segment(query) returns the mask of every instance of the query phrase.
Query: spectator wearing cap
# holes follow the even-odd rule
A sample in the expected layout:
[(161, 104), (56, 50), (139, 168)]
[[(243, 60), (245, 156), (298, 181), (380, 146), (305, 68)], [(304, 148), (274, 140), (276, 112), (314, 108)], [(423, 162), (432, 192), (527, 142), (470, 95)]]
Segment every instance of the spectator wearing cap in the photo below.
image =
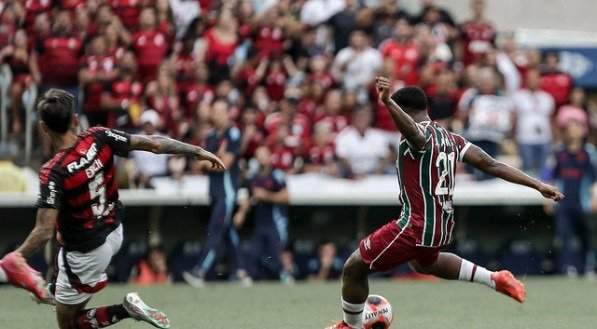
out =
[(552, 140), (552, 132), (551, 119), (555, 109), (555, 104), (552, 96), (539, 88), (540, 71), (533, 69), (526, 72), (526, 88), (520, 90), (514, 93), (512, 97), (516, 116), (515, 139), (518, 145), (523, 164), (523, 170), (528, 173), (535, 174), (539, 174), (551, 152)]
[[(588, 130), (588, 124), (589, 120), (588, 115), (586, 108), (586, 96), (584, 91), (581, 87), (577, 87), (572, 90), (568, 104), (564, 105), (558, 109), (557, 113), (555, 117), (555, 122), (560, 130), (554, 130), (559, 133), (566, 125), (569, 120), (575, 120), (579, 122)], [(560, 140), (562, 138), (557, 138)]]
[(27, 178), (23, 170), (14, 164), (12, 160), (14, 153), (9, 145), (2, 143), (0, 146), (0, 192), (27, 192), (29, 189)]
[(376, 73), (382, 66), (382, 58), (380, 52), (376, 49), (369, 46), (368, 38), (364, 31), (358, 30), (351, 33), (350, 40), (350, 46), (341, 50), (335, 58), (332, 68), (332, 72), (337, 81), (341, 82), (345, 90), (357, 91), (361, 94), (366, 95)]
[[(133, 175), (133, 185), (140, 189), (147, 188), (154, 188), (150, 180), (154, 177), (164, 176), (168, 175), (168, 167), (169, 155), (165, 154), (155, 154), (148, 152), (134, 151), (130, 154), (135, 166), (135, 171)], [(160, 119), (159, 114), (155, 111), (150, 109), (143, 112), (140, 117), (141, 131), (139, 134), (148, 136), (155, 135), (161, 135), (157, 128), (160, 123)]]
[(374, 174), (383, 174), (388, 172), (388, 168), (392, 162), (390, 158), (390, 147), (387, 137), (382, 131), (371, 126), (373, 115), (371, 109), (366, 107), (362, 107), (353, 113), (352, 124), (341, 131), (337, 136), (335, 140), (336, 150), (336, 154), (339, 159), (342, 176), (346, 178), (361, 178), (364, 176)]

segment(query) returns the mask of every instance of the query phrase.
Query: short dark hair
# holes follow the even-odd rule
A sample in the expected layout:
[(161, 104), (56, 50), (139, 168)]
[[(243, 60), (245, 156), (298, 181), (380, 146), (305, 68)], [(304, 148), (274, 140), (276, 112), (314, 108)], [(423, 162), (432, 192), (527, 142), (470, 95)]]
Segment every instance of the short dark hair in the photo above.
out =
[(37, 110), (41, 118), (51, 131), (61, 134), (65, 133), (69, 130), (74, 114), (74, 96), (66, 91), (58, 89), (50, 89), (42, 95), (37, 104)]
[(424, 91), (420, 88), (416, 86), (408, 86), (400, 89), (394, 93), (390, 98), (406, 112), (415, 111), (427, 111), (428, 104), (427, 97)]

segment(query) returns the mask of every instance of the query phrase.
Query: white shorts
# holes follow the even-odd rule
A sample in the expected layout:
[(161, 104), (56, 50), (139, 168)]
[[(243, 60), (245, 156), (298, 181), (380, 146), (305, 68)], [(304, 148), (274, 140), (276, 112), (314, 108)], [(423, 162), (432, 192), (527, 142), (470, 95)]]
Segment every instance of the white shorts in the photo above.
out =
[(116, 254), (120, 248), (123, 240), (123, 229), (121, 224), (115, 230), (108, 235), (104, 244), (97, 248), (89, 252), (67, 251), (61, 248), (58, 255), (58, 275), (56, 281), (56, 287), (55, 298), (57, 302), (67, 305), (77, 305), (87, 300), (95, 293), (104, 288), (107, 282), (107, 275), (105, 272), (111, 260), (112, 256)]

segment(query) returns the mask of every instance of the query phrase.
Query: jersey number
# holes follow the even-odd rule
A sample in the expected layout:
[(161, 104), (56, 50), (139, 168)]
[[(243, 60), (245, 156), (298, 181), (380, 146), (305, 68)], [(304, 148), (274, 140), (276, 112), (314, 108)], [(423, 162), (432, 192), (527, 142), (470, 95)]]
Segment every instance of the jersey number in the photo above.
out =
[[(435, 195), (453, 195), (454, 179), (453, 175), (455, 166), (455, 153), (451, 152), (447, 154), (444, 152), (440, 152), (437, 158), (436, 162), (436, 166), (439, 172), (439, 180), (436, 186), (435, 191)], [(447, 183), (445, 179), (449, 179)]]
[(106, 189), (104, 183), (104, 176), (100, 171), (88, 184), (90, 196), (90, 200), (94, 200), (98, 199), (95, 203), (91, 205), (92, 212), (94, 216), (103, 216), (107, 215), (108, 211), (106, 204)]

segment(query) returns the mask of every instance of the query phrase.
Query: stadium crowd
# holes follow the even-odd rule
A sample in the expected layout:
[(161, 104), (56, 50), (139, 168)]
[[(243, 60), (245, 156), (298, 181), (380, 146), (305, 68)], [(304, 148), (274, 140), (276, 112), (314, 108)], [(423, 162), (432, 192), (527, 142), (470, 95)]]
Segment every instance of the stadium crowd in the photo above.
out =
[[(161, 134), (203, 146), (213, 125), (213, 111), (225, 104), (232, 122), (241, 132), (239, 152), (241, 166), (247, 172), (260, 145), (269, 148), (272, 168), (290, 175), (311, 172), (352, 179), (374, 174), (393, 174), (398, 134), (385, 107), (378, 101), (373, 81), (376, 74), (392, 78), (394, 91), (406, 85), (419, 85), (428, 93), (430, 118), (473, 141), (492, 156), (505, 155), (519, 160), (523, 170), (540, 176), (558, 141), (564, 140), (567, 125), (572, 121), (592, 145), (597, 141), (597, 99), (588, 99), (583, 89), (576, 87), (570, 75), (560, 70), (557, 53), (519, 47), (512, 33), (499, 33), (485, 17), (485, 1), (471, 0), (469, 19), (457, 23), (449, 12), (428, 0), (422, 0), (420, 12), (406, 12), (397, 0), (0, 0), (0, 64), (9, 67), (13, 77), (9, 92), (11, 138), (21, 141), (25, 132), (22, 93), (33, 83), (42, 91), (57, 87), (73, 93), (78, 100), (77, 111), (89, 126), (99, 125), (142, 134)], [(151, 177), (204, 174), (202, 166), (194, 159), (134, 152), (126, 166), (129, 187), (152, 188)], [(335, 261), (334, 255), (313, 261), (312, 278), (326, 277)], [(45, 160), (53, 155), (47, 139), (41, 138), (41, 155)], [(472, 173), (476, 180), (486, 179), (482, 173)], [(321, 272), (318, 262), (329, 266)]]
[[(228, 101), (233, 122), (242, 130), (242, 159), (251, 159), (258, 145), (270, 147), (274, 167), (287, 173), (320, 172), (339, 177), (356, 178), (370, 174), (391, 173), (396, 131), (386, 110), (377, 100), (372, 82), (375, 75), (392, 77), (395, 89), (417, 83), (429, 94), (431, 118), (463, 134), (492, 154), (520, 155), (525, 170), (539, 172), (559, 135), (556, 127), (575, 117), (588, 127), (596, 125), (596, 102), (588, 102), (582, 89), (574, 87), (571, 77), (558, 69), (558, 54), (517, 47), (511, 34), (499, 34), (486, 18), (484, 1), (471, 1), (470, 19), (456, 23), (449, 12), (428, 0), (424, 0), (419, 13), (408, 13), (394, 0), (221, 1), (159, 0), (40, 0), (18, 1), (11, 0), (0, 3), (0, 61), (12, 70), (10, 132), (17, 138), (24, 134), (22, 94), (29, 84), (39, 84), (42, 91), (55, 86), (72, 92), (79, 99), (78, 110), (91, 126), (102, 125), (128, 131), (163, 134), (201, 145), (210, 129), (210, 108), (217, 98)], [(151, 176), (187, 173), (199, 174), (202, 170), (189, 159), (154, 158), (153, 164), (136, 157), (130, 186), (148, 187)], [(45, 159), (52, 154), (48, 144), (42, 142)]]

